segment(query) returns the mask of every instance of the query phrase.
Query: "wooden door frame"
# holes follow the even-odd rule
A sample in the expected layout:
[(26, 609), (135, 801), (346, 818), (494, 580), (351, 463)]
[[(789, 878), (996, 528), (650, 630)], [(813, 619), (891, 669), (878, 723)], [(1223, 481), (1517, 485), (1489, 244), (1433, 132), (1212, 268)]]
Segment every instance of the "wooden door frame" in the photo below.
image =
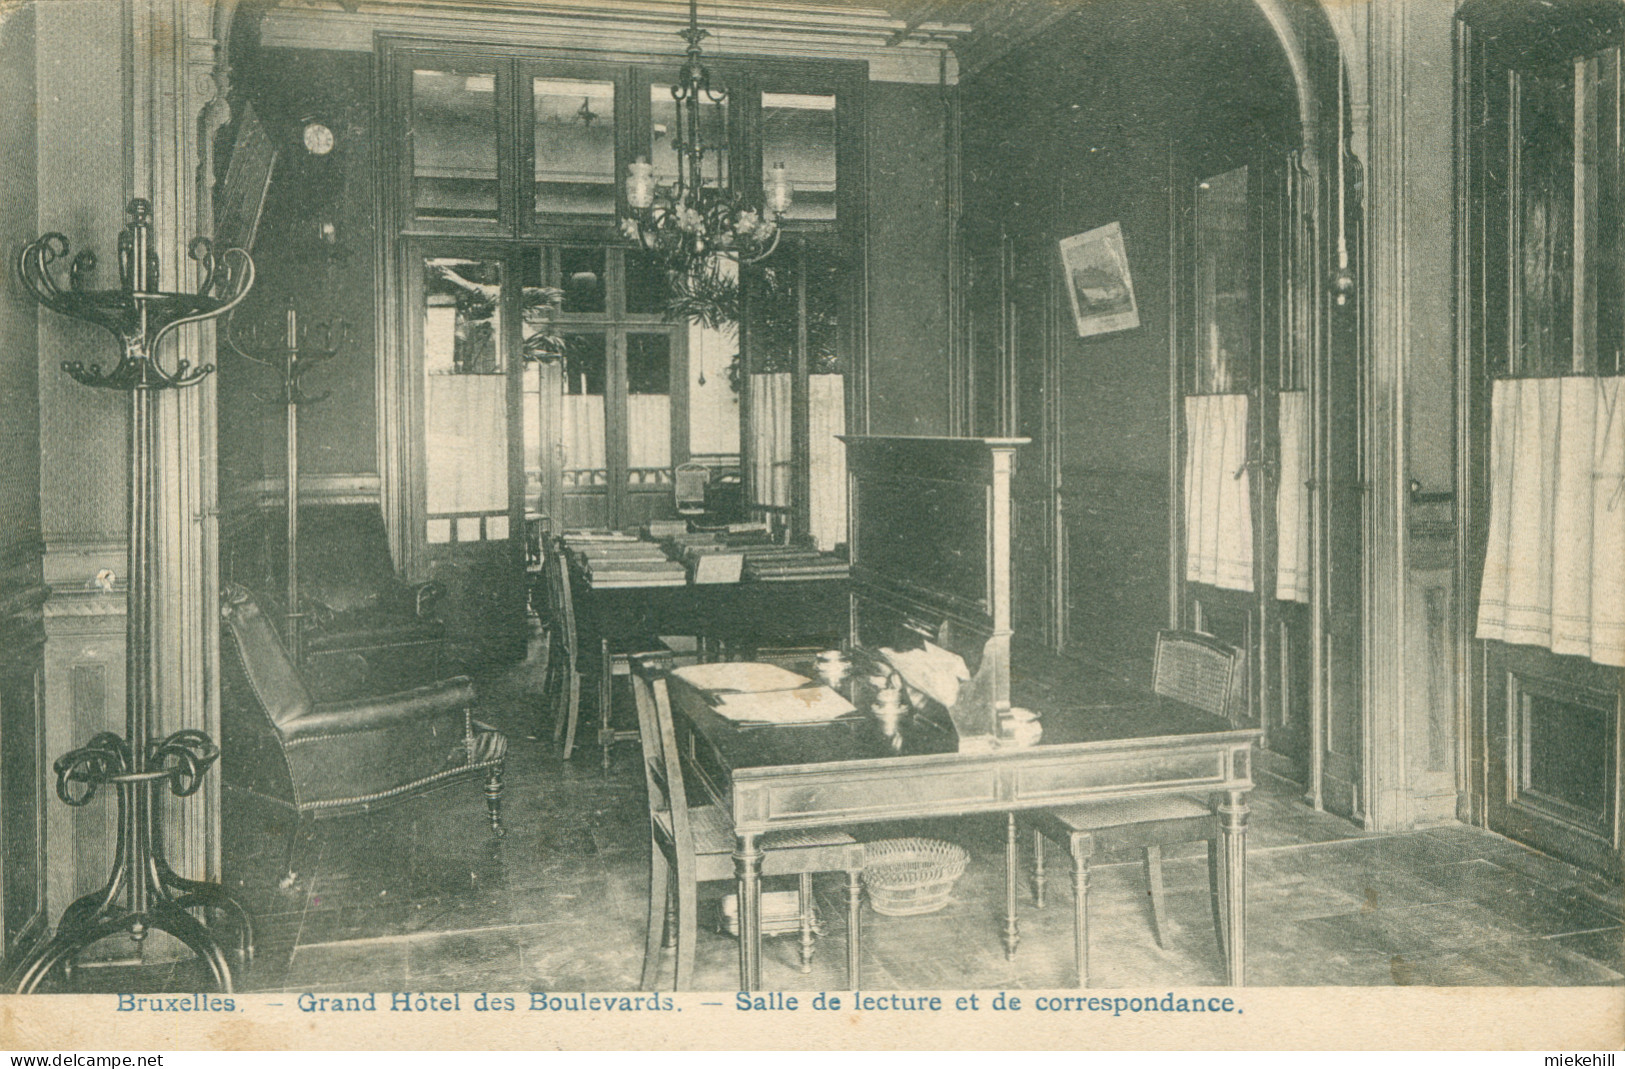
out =
[[(1249, 382), (1244, 392), (1248, 399), (1247, 468), (1251, 476), (1249, 509), (1253, 532), (1253, 591), (1214, 589), (1223, 601), (1245, 607), (1248, 713), (1263, 731), (1260, 760), (1288, 756), (1271, 748), (1271, 712), (1278, 707), (1278, 658), (1280, 609), (1275, 605), (1277, 542), (1274, 503), (1279, 481), (1278, 402), (1280, 367), (1288, 341), (1284, 325), (1269, 326), (1268, 315), (1284, 306), (1284, 291), (1271, 304), (1266, 295), (1268, 256), (1288, 240), (1285, 230), (1271, 236), (1266, 227), (1270, 207), (1279, 220), (1287, 195), (1286, 172), (1294, 166), (1293, 154), (1251, 152), (1195, 161), (1170, 152), (1171, 233), (1170, 426), (1170, 545), (1178, 548), (1170, 556), (1169, 627), (1194, 627), (1192, 584), (1185, 579), (1183, 491), (1186, 443), (1184, 405), (1196, 356), (1197, 298), (1194, 285), (1195, 193), (1200, 182), (1246, 167), (1246, 229), (1243, 239), (1248, 272), (1250, 349), (1243, 357)], [(1303, 777), (1310, 797), (1316, 795), (1315, 763), (1308, 751), (1314, 731), (1307, 731), (1301, 769), (1292, 770)], [(1313, 352), (1304, 354), (1306, 390), (1317, 390)], [(1275, 759), (1272, 769), (1288, 779), (1283, 762)], [(1309, 276), (1313, 269), (1299, 263), (1295, 273)]]
[[(1314, 4), (1300, 7), (1275, 0), (1254, 0), (1278, 39), (1293, 80), (1301, 138), (1297, 149), (1311, 234), (1298, 275), (1309, 288), (1311, 346), (1306, 376), (1312, 415), (1314, 486), (1311, 510), (1311, 669), (1305, 800), (1318, 809), (1327, 805), (1370, 827), (1400, 827), (1399, 810), (1384, 803), (1371, 810), (1373, 782), (1403, 782), (1403, 767), (1377, 774), (1376, 764), (1392, 755), (1371, 752), (1372, 737), (1397, 737), (1404, 725), (1403, 678), (1373, 665), (1372, 647), (1380, 642), (1391, 648), (1389, 667), (1401, 667), (1403, 600), (1380, 594), (1404, 583), (1402, 531), (1397, 546), (1375, 535), (1371, 499), (1391, 487), (1396, 498), (1405, 486), (1402, 448), (1385, 448), (1403, 434), (1403, 376), (1372, 377), (1368, 361), (1373, 343), (1366, 301), (1373, 290), (1369, 226), (1360, 225), (1332, 258), (1340, 218), (1362, 220), (1371, 196), (1361, 204), (1351, 188), (1340, 203), (1337, 182), (1353, 178), (1369, 155), (1367, 118), (1373, 116), (1362, 43), (1343, 13)], [(1360, 494), (1365, 503), (1359, 555), (1360, 605), (1336, 607), (1359, 615), (1358, 659), (1360, 748), (1356, 757), (1331, 751), (1332, 707), (1351, 698), (1333, 687), (1331, 640), (1332, 595), (1326, 578), (1332, 549), (1327, 534), (1338, 494)], [(1172, 626), (1184, 619), (1182, 346), (1190, 302), (1181, 273), (1187, 262), (1178, 254), (1170, 262), (1171, 323), (1169, 337), (1169, 562), (1168, 619)], [(1329, 486), (1331, 377), (1327, 361), (1346, 354), (1335, 342), (1333, 302), (1346, 303), (1359, 338), (1348, 341), (1359, 362), (1360, 462), (1367, 481), (1356, 487)], [(1169, 212), (1169, 241), (1177, 251), (1186, 237), (1177, 201)], [(1172, 149), (1168, 165), (1170, 195), (1176, 195), (1185, 176)], [(1398, 107), (1383, 113), (1388, 133), (1397, 132)], [(1378, 436), (1371, 414), (1380, 412), (1387, 430)]]
[[(1509, 210), (1519, 197), (1517, 169), (1510, 169), (1507, 187), (1490, 203), (1479, 185), (1481, 156), (1470, 139), (1482, 95), (1474, 65), (1485, 62), (1485, 78), (1504, 78), (1520, 69), (1481, 51), (1474, 28), (1486, 11), (1454, 19), (1455, 290), (1456, 522), (1456, 550), (1453, 575), (1458, 610), (1455, 637), (1462, 664), (1456, 687), (1459, 729), (1457, 817), (1465, 822), (1488, 829), (1494, 817), (1502, 834), (1520, 833), (1540, 849), (1567, 851), (1566, 861), (1587, 863), (1617, 878), (1625, 851), (1625, 671), (1589, 663), (1562, 667), (1570, 659), (1541, 648), (1506, 644), (1507, 654), (1492, 657), (1490, 641), (1477, 638), (1476, 627), (1489, 514), (1491, 331), (1487, 328), (1497, 299), (1486, 294), (1486, 265), (1492, 257), (1514, 258), (1517, 239), (1510, 217), (1495, 231), (1486, 220)], [(1612, 753), (1612, 840), (1600, 846), (1586, 838), (1596, 833), (1560, 825), (1539, 828), (1540, 816), (1517, 804), (1514, 778), (1520, 765), (1512, 706), (1527, 679), (1539, 689), (1547, 672), (1564, 675), (1559, 688), (1606, 696), (1608, 674), (1614, 677)], [(1507, 345), (1512, 346), (1520, 294), (1506, 293)], [(1508, 123), (1504, 141), (1492, 146), (1490, 152), (1510, 151), (1516, 128)], [(1604, 47), (1608, 42), (1599, 36), (1584, 47)], [(1578, 39), (1564, 39), (1582, 55)], [(1512, 267), (1507, 267), (1507, 287), (1512, 290)]]

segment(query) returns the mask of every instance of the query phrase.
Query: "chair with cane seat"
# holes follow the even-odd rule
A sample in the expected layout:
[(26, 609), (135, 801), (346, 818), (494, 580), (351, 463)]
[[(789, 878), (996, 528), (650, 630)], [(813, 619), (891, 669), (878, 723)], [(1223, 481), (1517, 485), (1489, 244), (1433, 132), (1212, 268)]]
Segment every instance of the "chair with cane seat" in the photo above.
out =
[[(1162, 846), (1204, 840), (1207, 844), (1209, 888), (1221, 958), (1227, 938), (1219, 872), (1220, 842), (1219, 820), (1206, 799), (1180, 795), (1162, 795), (1136, 799), (1116, 800), (1021, 812), (1013, 816), (1016, 825), (1034, 830), (1034, 895), (1036, 907), (1043, 908), (1045, 885), (1044, 856), (1046, 839), (1066, 848), (1073, 864), (1075, 957), (1079, 987), (1088, 985), (1087, 883), (1089, 858), (1097, 850), (1142, 848), (1151, 909), (1152, 933), (1159, 947), (1163, 946), (1166, 923), (1161, 854)], [(1158, 633), (1155, 655), (1153, 690), (1160, 700), (1179, 702), (1235, 723), (1244, 661), (1241, 651), (1194, 632), (1164, 630)], [(1006, 864), (1014, 873), (1016, 836), (1013, 832), (1008, 839)], [(1006, 905), (1013, 914), (1013, 900)]]

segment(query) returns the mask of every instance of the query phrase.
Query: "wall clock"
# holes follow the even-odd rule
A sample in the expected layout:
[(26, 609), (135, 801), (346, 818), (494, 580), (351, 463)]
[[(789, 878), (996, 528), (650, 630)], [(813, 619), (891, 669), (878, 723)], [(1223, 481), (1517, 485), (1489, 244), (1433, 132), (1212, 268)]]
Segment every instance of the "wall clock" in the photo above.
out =
[(320, 120), (308, 119), (302, 125), (302, 139), (304, 147), (312, 156), (322, 157), (331, 153), (337, 143), (332, 129)]

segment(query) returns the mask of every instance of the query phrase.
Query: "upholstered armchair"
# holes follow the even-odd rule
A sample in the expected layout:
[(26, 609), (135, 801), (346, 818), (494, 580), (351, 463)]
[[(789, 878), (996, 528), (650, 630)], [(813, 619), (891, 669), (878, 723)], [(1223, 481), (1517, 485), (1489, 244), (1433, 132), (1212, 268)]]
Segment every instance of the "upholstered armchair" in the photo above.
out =
[(367, 812), (383, 805), (465, 779), (482, 778), (492, 834), (501, 837), (500, 804), (506, 736), (472, 718), (475, 690), (467, 677), (457, 677), (394, 693), (336, 701), (315, 701), (272, 626), (247, 589), (228, 584), (222, 598), (222, 774), (226, 789), (277, 809), (291, 820), (285, 887), (294, 880), (294, 851), (307, 826), (315, 820)]
[[(299, 580), (304, 642), (301, 666), (306, 682), (321, 698), (339, 698), (403, 688), (435, 681), (444, 669), (445, 627), (435, 608), (443, 590), (437, 582), (411, 583), (401, 578), (395, 569), (381, 512), (375, 504), (325, 505), (300, 506)], [(286, 550), (286, 510), (268, 508), (225, 540), (226, 577), (253, 590), (279, 630), (285, 628)]]

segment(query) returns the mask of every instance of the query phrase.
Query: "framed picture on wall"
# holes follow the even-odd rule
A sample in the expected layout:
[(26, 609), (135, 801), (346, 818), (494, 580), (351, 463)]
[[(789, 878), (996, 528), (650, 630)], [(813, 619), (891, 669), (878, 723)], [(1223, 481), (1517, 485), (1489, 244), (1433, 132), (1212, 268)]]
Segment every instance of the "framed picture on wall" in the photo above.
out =
[(1059, 241), (1060, 256), (1079, 338), (1134, 328), (1140, 325), (1120, 224), (1112, 223)]

